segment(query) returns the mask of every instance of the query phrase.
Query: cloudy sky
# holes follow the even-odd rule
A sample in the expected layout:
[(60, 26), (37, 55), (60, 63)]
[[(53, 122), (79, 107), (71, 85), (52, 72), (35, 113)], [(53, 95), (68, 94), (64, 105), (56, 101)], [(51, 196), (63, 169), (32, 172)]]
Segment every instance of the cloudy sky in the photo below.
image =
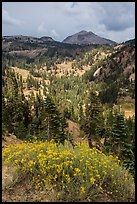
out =
[(135, 2), (2, 2), (2, 35), (26, 35), (38, 37), (47, 36), (51, 36), (54, 40), (61, 41), (68, 36), (81, 31), (82, 30), (91, 31), (100, 36), (106, 38), (113, 40), (117, 42), (122, 42), (131, 39), (135, 37)]

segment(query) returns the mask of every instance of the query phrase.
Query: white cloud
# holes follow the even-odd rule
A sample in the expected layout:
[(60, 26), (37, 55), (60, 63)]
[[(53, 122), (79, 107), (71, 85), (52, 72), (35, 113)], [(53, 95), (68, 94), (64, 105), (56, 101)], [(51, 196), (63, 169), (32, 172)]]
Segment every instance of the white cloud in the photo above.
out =
[(135, 38), (135, 36), (133, 35), (135, 32), (135, 28), (134, 27), (128, 28), (123, 31), (112, 31), (114, 32), (110, 31), (105, 32), (106, 37), (105, 35), (105, 37), (110, 39), (114, 39), (115, 41), (119, 43), (122, 42)]
[(19, 26), (25, 23), (24, 22), (24, 21), (19, 20), (14, 18), (10, 16), (8, 12), (6, 10), (2, 9), (2, 22), (3, 24), (14, 25)]
[(42, 21), (38, 27), (38, 29), (37, 29), (39, 33), (47, 33), (47, 29), (45, 27), (44, 21), (43, 23)]
[(52, 29), (50, 32), (52, 37), (58, 37), (59, 36), (55, 29)]
[[(6, 24), (3, 22), (3, 34), (6, 35), (21, 34), (21, 33), (39, 37), (44, 36), (51, 36), (56, 40), (61, 41), (68, 36), (83, 30), (91, 31), (100, 36), (106, 38), (119, 42), (125, 36), (126, 39), (130, 37), (134, 39), (135, 33), (135, 3), (131, 2), (17, 2), (4, 2), (3, 7), (6, 12), (3, 13)], [(10, 27), (7, 25), (10, 22), (11, 25), (19, 24), (18, 20), (19, 18), (27, 22), (24, 26), (14, 26)]]
[(54, 37), (52, 38), (57, 37), (59, 36), (56, 30), (54, 29), (50, 29), (48, 25), (47, 25), (43, 22), (41, 22), (37, 29), (37, 32), (41, 34), (42, 36), (46, 35), (47, 36)]

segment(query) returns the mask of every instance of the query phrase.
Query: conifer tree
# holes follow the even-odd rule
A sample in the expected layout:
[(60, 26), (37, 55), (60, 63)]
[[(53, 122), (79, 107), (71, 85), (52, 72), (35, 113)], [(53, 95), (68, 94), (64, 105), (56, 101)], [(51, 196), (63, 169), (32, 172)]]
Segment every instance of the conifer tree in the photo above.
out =
[(123, 113), (117, 113), (115, 117), (113, 125), (111, 130), (113, 141), (119, 142), (124, 141), (125, 141), (126, 137), (125, 126), (124, 116)]
[(43, 119), (44, 107), (44, 102), (41, 95), (40, 94), (36, 94), (36, 97), (34, 101), (34, 115), (32, 123), (32, 127), (34, 131), (34, 132), (38, 134), (41, 130), (42, 124), (42, 122), (44, 118)]
[(59, 142), (63, 143), (66, 138), (66, 136), (64, 132), (62, 121), (62, 119), (59, 112), (56, 107), (54, 103), (50, 97), (48, 96), (47, 96), (44, 102), (45, 112), (45, 120), (44, 120), (46, 124), (46, 131), (48, 140), (54, 139), (56, 141), (54, 142)]
[(110, 144), (112, 145), (112, 149), (114, 153), (118, 155), (118, 156), (121, 160), (124, 166), (129, 169), (129, 170), (134, 176), (135, 170), (135, 143), (134, 130), (135, 128), (131, 120), (132, 119), (129, 119), (125, 121), (124, 118), (124, 114), (120, 112), (118, 113), (116, 113), (113, 124), (111, 130), (111, 139)]
[(116, 151), (118, 155), (121, 156), (122, 152), (122, 149), (126, 141), (126, 129), (125, 124), (124, 117), (123, 113), (119, 112), (117, 113), (116, 113), (113, 124), (111, 130), (111, 140), (112, 148), (115, 153)]
[(89, 99), (86, 105), (85, 112), (85, 117), (83, 117), (82, 125), (81, 126), (84, 131), (87, 135), (89, 144), (89, 147), (92, 148), (93, 146), (93, 140), (94, 138), (99, 139), (100, 135), (99, 134), (101, 129), (103, 129), (103, 120), (102, 109), (101, 104), (98, 97), (94, 91), (91, 91), (89, 95)]

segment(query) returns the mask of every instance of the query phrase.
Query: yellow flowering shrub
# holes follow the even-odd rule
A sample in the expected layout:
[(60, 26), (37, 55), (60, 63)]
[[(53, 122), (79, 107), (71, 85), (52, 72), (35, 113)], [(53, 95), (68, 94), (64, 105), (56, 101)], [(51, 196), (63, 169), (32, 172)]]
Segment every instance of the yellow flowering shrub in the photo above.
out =
[(99, 150), (95, 148), (88, 148), (87, 144), (83, 144), (73, 147), (70, 143), (66, 141), (64, 145), (54, 143), (54, 141), (46, 142), (35, 142), (12, 145), (4, 149), (2, 153), (3, 161), (8, 164), (13, 166), (15, 171), (17, 171), (20, 175), (24, 174), (28, 174), (33, 182), (36, 189), (44, 189), (45, 184), (52, 184), (60, 193), (57, 200), (70, 201), (81, 201), (81, 199), (94, 201), (95, 196), (102, 192), (111, 192), (114, 199), (118, 199), (118, 201), (127, 201), (134, 198), (134, 180), (127, 170), (120, 166), (118, 158), (111, 155), (106, 155)]

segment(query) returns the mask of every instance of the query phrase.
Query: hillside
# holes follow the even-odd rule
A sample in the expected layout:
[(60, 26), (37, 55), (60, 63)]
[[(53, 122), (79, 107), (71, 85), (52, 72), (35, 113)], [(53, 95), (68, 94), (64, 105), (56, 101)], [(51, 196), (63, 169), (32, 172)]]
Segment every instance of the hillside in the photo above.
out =
[(45, 37), (37, 38), (29, 36), (7, 36), (2, 39), (2, 112), (2, 116), (3, 176), (3, 201), (18, 202), (33, 201), (42, 202), (65, 202), (70, 201), (75, 202), (91, 201), (89, 202), (112, 201), (134, 201), (135, 152), (135, 45), (133, 40), (119, 44), (107, 45), (96, 44), (86, 45), (71, 44), (54, 41), (51, 37)]
[[(64, 56), (64, 54), (58, 55), (53, 54), (53, 57), (49, 57), (46, 50), (46, 55), (41, 60), (41, 56), (45, 51), (45, 49), (51, 49), (49, 48), (42, 48), (37, 47), (34, 52), (33, 44), (30, 44), (31, 49), (25, 50), (14, 51), (14, 44), (19, 43), (20, 43), (20, 38), (14, 43), (13, 36), (8, 40), (10, 40), (13, 45), (13, 51), (8, 51), (3, 48), (3, 69), (9, 62), (10, 67), (13, 67), (15, 71), (22, 75), (24, 82), (24, 94), (27, 95), (31, 93), (31, 89), (36, 93), (37, 91), (32, 88), (28, 90), (27, 88), (26, 79), (30, 76), (39, 83), (42, 83), (42, 79), (48, 85), (50, 82), (50, 76), (61, 78), (67, 76), (71, 78), (73, 76), (79, 77), (87, 81), (86, 83), (92, 82), (98, 86), (103, 80), (104, 84), (104, 88), (99, 90), (100, 95), (102, 102), (107, 102), (107, 98), (103, 98), (106, 97), (101, 95), (103, 94), (107, 95), (107, 92), (111, 92), (111, 89), (115, 89), (116, 86), (118, 90), (114, 100), (111, 101), (119, 104), (123, 104), (122, 100), (126, 102), (126, 97), (131, 97), (128, 99), (128, 103), (134, 104), (134, 97), (135, 75), (135, 49), (134, 44), (129, 42), (117, 45), (113, 47), (105, 46), (101, 46), (93, 48), (89, 51), (85, 51), (85, 47), (79, 49), (83, 50), (83, 53), (77, 53), (77, 56), (73, 58)], [(126, 114), (126, 116), (133, 115), (134, 109), (125, 109), (126, 106), (122, 105), (122, 109)], [(43, 94), (43, 87), (41, 84), (41, 93)], [(22, 45), (27, 45), (23, 42), (24, 38), (22, 38)], [(29, 56), (32, 61), (29, 62)], [(55, 45), (60, 49), (58, 46), (59, 44)], [(67, 43), (66, 48), (68, 51)], [(26, 55), (28, 60), (26, 61)], [(38, 42), (36, 45), (39, 46)], [(53, 43), (52, 41), (48, 43)], [(23, 58), (25, 61), (22, 61)], [(37, 54), (40, 52), (41, 54)], [(17, 69), (17, 67), (21, 69)], [(47, 46), (47, 44), (44, 45)], [(51, 46), (51, 44), (48, 45)], [(55, 47), (54, 50), (55, 53)]]
[[(109, 57), (103, 62), (99, 68), (101, 68), (100, 71), (100, 75), (97, 79), (97, 81), (100, 80), (109, 80), (111, 76), (114, 81), (116, 80), (118, 75), (120, 76), (120, 75), (125, 77), (129, 77), (131, 81), (131, 78), (134, 80), (132, 76), (131, 76), (132, 72), (134, 75), (135, 65), (135, 48), (131, 45), (127, 44), (120, 47), (114, 47), (114, 50), (110, 57)], [(130, 53), (130, 57), (129, 55)]]
[(74, 45), (62, 43), (63, 42), (54, 41), (52, 38), (48, 37), (35, 38), (30, 36), (3, 36), (2, 39), (2, 43), (3, 57), (6, 57), (11, 59), (15, 58), (17, 59), (18, 58), (21, 60), (25, 60), (26, 57), (30, 62), (33, 62), (37, 56), (39, 58), (46, 56), (52, 57), (55, 55), (66, 57), (74, 57), (78, 54), (92, 49), (96, 47), (98, 45)]

